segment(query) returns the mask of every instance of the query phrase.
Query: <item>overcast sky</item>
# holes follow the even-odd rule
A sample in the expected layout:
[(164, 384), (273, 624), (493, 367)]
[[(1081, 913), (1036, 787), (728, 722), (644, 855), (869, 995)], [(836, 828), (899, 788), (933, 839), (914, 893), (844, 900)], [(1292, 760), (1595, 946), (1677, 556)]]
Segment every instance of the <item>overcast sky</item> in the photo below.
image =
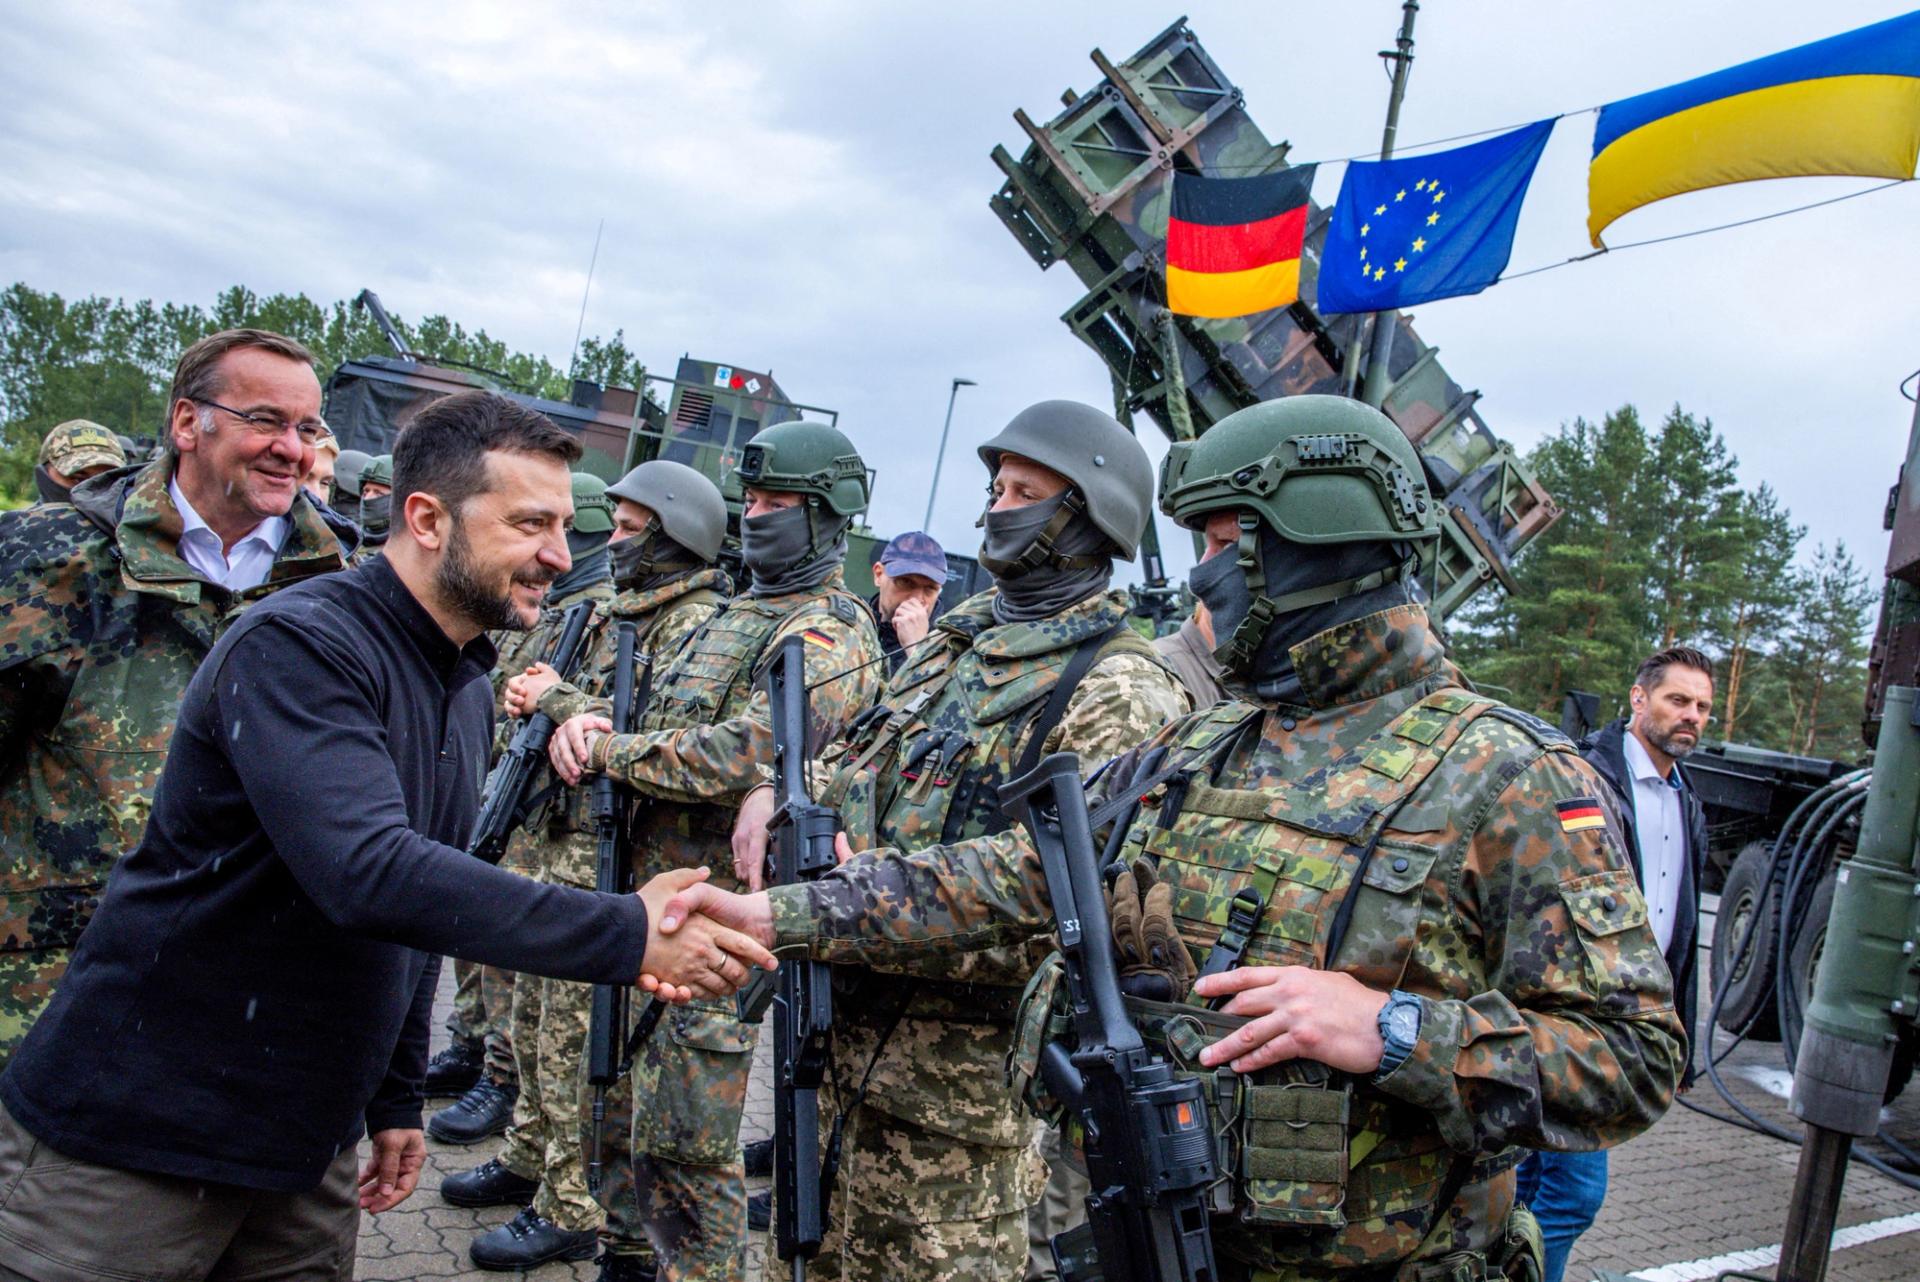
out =
[[(607, 222), (585, 324), (590, 335), (621, 328), (649, 366), (666, 374), (682, 352), (773, 372), (796, 400), (832, 407), (881, 477), (871, 520), (882, 531), (919, 525), (951, 377), (979, 381), (961, 392), (933, 533), (969, 551), (984, 475), (971, 449), (1025, 404), (1056, 396), (1109, 404), (1105, 367), (1057, 321), (1082, 290), (1065, 265), (1042, 274), (989, 211), (995, 142), (1022, 151), (1015, 107), (1043, 120), (1098, 79), (1087, 51), (1125, 58), (1181, 12), (1131, 0), (1098, 5), (728, 4), (171, 4), (11, 5), (0, 44), (11, 87), (0, 101), (0, 279), (62, 292), (207, 303), (229, 283), (332, 300), (371, 286), (408, 318), (438, 311), (563, 364), (572, 341), (597, 221)], [(1738, 453), (1745, 482), (1771, 481), (1814, 541), (1843, 538), (1876, 575), (1886, 553), (1879, 513), (1904, 451), (1911, 409), (1895, 388), (1920, 362), (1920, 191), (1909, 185), (1770, 223), (1618, 254), (1417, 309), (1417, 326), (1496, 431), (1525, 449), (1562, 422), (1634, 402), (1654, 422), (1675, 402), (1712, 419)], [(1894, 15), (1896, 3), (1503, 3), (1431, 0), (1421, 12), (1402, 145), (1591, 107)], [(1377, 148), (1387, 85), (1378, 60), (1400, 21), (1392, 0), (1275, 4), (1194, 4), (1192, 29), (1244, 94), (1252, 117), (1301, 162)], [(1512, 271), (1582, 253), (1592, 114), (1560, 122), (1520, 219)], [(1617, 243), (1749, 217), (1872, 185), (1864, 179), (1798, 179), (1684, 196), (1624, 217), (1607, 234)], [(1324, 165), (1314, 195), (1331, 203), (1342, 169)]]

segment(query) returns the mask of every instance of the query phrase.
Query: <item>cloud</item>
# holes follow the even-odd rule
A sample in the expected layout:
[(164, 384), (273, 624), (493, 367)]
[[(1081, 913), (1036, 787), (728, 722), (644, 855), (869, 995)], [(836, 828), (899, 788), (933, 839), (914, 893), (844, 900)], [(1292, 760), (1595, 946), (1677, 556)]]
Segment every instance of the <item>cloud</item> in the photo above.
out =
[[(1000, 178), (986, 154), (996, 142), (1021, 151), (1013, 108), (1049, 118), (1063, 88), (1092, 85), (1091, 46), (1123, 59), (1173, 16), (1138, 0), (1100, 6), (717, 5), (202, 5), (129, 3), (17, 8), (0, 36), (12, 83), (0, 110), (0, 276), (62, 291), (204, 302), (229, 283), (340, 299), (371, 285), (402, 315), (443, 312), (514, 345), (564, 360), (577, 321), (596, 225), (606, 219), (585, 332), (620, 329), (657, 371), (685, 352), (772, 371), (798, 400), (832, 406), (881, 473), (873, 520), (883, 530), (920, 523), (950, 378), (964, 376), (934, 532), (968, 549), (983, 479), (972, 448), (1028, 402), (1060, 395), (1109, 404), (1106, 370), (1057, 320), (1082, 290), (1063, 265), (1041, 274), (985, 207)], [(1562, 421), (1633, 401), (1654, 417), (1675, 402), (1715, 418), (1753, 482), (1769, 478), (1815, 539), (1845, 536), (1869, 564), (1879, 559), (1878, 504), (1904, 450), (1907, 410), (1891, 389), (1913, 364), (1919, 253), (1903, 234), (1914, 192), (1904, 189), (1753, 228), (1614, 255), (1420, 309), (1418, 326), (1497, 431), (1525, 448)], [(1422, 12), (1401, 143), (1523, 121), (1633, 93), (1886, 16), (1876, 4), (1684, 6), (1632, 0), (1597, 11), (1463, 1)], [(1389, 40), (1398, 11), (1389, 5), (1274, 9), (1250, 1), (1209, 5), (1192, 24), (1271, 138), (1291, 140), (1296, 160), (1331, 159), (1377, 147), (1385, 84), (1373, 54)], [(1588, 116), (1562, 121), (1521, 221), (1515, 269), (1582, 253)], [(1751, 215), (1848, 189), (1847, 180), (1802, 180), (1685, 197), (1630, 215), (1613, 229), (1620, 241)], [(1186, 564), (1185, 535), (1162, 523), (1172, 564)], [(1331, 200), (1339, 170), (1326, 167), (1318, 197)]]

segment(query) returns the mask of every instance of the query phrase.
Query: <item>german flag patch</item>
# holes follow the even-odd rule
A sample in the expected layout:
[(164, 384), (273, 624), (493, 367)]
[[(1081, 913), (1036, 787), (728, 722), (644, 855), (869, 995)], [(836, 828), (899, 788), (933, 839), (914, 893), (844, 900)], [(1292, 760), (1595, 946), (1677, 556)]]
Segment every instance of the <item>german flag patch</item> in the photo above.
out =
[(1555, 803), (1558, 818), (1563, 831), (1570, 833), (1605, 827), (1604, 813), (1596, 799), (1588, 797), (1579, 797)]
[(837, 649), (837, 641), (829, 635), (817, 629), (807, 627), (801, 634), (805, 642), (829, 650)]

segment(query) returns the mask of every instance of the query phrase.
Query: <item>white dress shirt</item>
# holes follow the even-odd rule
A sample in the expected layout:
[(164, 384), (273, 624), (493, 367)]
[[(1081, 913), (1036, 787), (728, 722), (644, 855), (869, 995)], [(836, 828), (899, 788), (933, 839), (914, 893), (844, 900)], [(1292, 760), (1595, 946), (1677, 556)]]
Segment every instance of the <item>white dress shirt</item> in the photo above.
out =
[(175, 478), (169, 481), (169, 494), (183, 520), (180, 548), (181, 559), (205, 578), (232, 591), (255, 587), (265, 582), (290, 527), (288, 518), (279, 516), (265, 518), (233, 546), (231, 553), (225, 551), (220, 536), (209, 527), (188, 501)]
[(1671, 780), (1663, 777), (1630, 727), (1623, 734), (1625, 764), (1632, 776), (1636, 835), (1641, 857), (1642, 886), (1656, 940), (1663, 953), (1671, 946), (1684, 875), (1687, 837), (1676, 772)]

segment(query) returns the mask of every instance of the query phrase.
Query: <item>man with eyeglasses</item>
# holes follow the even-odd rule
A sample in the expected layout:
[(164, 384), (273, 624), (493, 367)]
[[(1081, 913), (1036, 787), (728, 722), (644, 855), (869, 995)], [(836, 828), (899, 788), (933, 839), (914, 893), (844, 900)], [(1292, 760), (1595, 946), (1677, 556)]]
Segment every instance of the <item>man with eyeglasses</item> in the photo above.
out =
[(236, 328), (201, 339), (183, 354), (174, 373), (164, 456), (90, 477), (75, 487), (69, 503), (0, 514), (0, 889), (0, 1064), (4, 1064), (49, 1001), (116, 860), (141, 838), (184, 690), (199, 664), (236, 612), (285, 585), (342, 568), (358, 537), (353, 525), (311, 502), (299, 486), (325, 428), (313, 358), (300, 343), (267, 331)]

